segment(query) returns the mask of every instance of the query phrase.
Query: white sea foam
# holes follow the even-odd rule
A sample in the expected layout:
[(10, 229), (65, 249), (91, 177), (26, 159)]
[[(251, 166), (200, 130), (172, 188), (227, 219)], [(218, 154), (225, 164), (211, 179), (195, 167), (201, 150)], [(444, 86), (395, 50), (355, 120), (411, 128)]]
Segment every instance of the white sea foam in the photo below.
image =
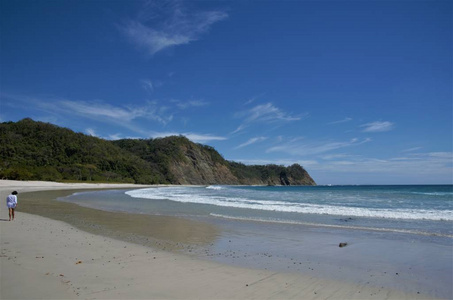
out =
[(451, 192), (412, 192), (412, 194), (420, 195), (437, 196), (449, 196), (453, 197), (453, 193)]
[[(381, 208), (359, 207), (325, 204), (318, 204), (299, 202), (278, 201), (272, 200), (257, 200), (231, 194), (210, 193), (206, 194), (200, 192), (201, 190), (182, 188), (158, 188), (135, 190), (126, 192), (130, 197), (157, 200), (168, 200), (185, 203), (213, 205), (223, 207), (270, 211), (291, 213), (312, 214), (337, 215), (351, 217), (365, 217), (395, 219), (429, 220), (442, 221), (453, 221), (453, 210), (440, 210), (428, 209), (406, 208)], [(216, 187), (212, 189), (217, 191)]]
[(220, 186), (216, 186), (210, 185), (212, 186), (207, 186), (206, 189), (219, 190), (224, 189), (224, 187)]

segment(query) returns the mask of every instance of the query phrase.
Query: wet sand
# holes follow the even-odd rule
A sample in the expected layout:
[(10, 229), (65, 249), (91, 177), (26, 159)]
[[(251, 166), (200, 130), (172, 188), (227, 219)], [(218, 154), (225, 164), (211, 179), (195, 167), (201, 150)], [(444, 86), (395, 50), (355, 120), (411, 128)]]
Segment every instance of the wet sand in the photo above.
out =
[(176, 250), (181, 248), (200, 245), (205, 245), (213, 242), (217, 235), (217, 231), (214, 226), (206, 223), (193, 221), (181, 218), (165, 216), (156, 216), (137, 214), (131, 214), (119, 212), (110, 212), (83, 207), (70, 203), (53, 200), (82, 190), (68, 190), (66, 191), (43, 191), (31, 193), (26, 193), (21, 196), (21, 211), (38, 215), (66, 222), (82, 230), (92, 233), (132, 242), (143, 245), (155, 247), (165, 250)]
[[(19, 190), (19, 204), (16, 221), (7, 222), (7, 212), (4, 205), (0, 211), (1, 241), (1, 295), (1, 299), (68, 299), (72, 298), (95, 299), (328, 299), (422, 299), (431, 298), (418, 294), (410, 294), (382, 288), (317, 278), (309, 275), (242, 268), (214, 262), (201, 260), (194, 256), (177, 253), (180, 248), (200, 247), (213, 242), (220, 230), (211, 224), (176, 218), (105, 212), (81, 207), (73, 204), (54, 201), (54, 199), (80, 189), (91, 189), (90, 185), (79, 186), (43, 183), (10, 182), (0, 181), (0, 197), (4, 198), (13, 190)], [(126, 186), (94, 186), (94, 188), (120, 188)], [(26, 194), (22, 192), (45, 189), (49, 191)]]

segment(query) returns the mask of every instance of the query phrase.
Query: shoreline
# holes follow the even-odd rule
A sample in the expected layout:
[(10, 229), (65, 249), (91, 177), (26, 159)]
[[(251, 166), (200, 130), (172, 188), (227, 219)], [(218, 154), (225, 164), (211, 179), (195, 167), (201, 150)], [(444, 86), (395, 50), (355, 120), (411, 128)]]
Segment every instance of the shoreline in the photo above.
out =
[(107, 211), (89, 208), (72, 203), (61, 201), (57, 201), (54, 199), (85, 191), (94, 191), (90, 189), (86, 190), (74, 189), (71, 190), (41, 191), (23, 194), (22, 200), (28, 206), (23, 210), (27, 213), (30, 213), (53, 219), (67, 223), (83, 231), (145, 246), (157, 248), (170, 251), (182, 249), (185, 247), (202, 246), (213, 242), (218, 233), (215, 227), (206, 223), (194, 221), (179, 217), (164, 216), (158, 215), (135, 214), (113, 211)]
[[(10, 182), (0, 181), (0, 195), (4, 198), (14, 189), (19, 190), (19, 202), (17, 218), (14, 222), (1, 222), (1, 267), (2, 299), (56, 298), (66, 299), (73, 298), (95, 299), (116, 298), (167, 299), (249, 299), (253, 298), (266, 299), (324, 299), (329, 297), (340, 299), (424, 299), (433, 297), (407, 293), (363, 284), (355, 284), (318, 278), (303, 274), (279, 272), (239, 267), (204, 260), (191, 256), (162, 250), (152, 244), (143, 246), (133, 240), (129, 242), (118, 236), (118, 231), (106, 236), (104, 228), (95, 234), (81, 230), (76, 226), (60, 221), (21, 212), (21, 194), (33, 191), (48, 191), (41, 193), (40, 198), (50, 200), (57, 190), (92, 189), (93, 185), (81, 184), (69, 184)], [(217, 235), (216, 231), (208, 226), (208, 232), (212, 232), (212, 237), (202, 240), (198, 237), (189, 239), (188, 243), (208, 243)], [(94, 188), (101, 189), (144, 187), (133, 185), (110, 185)], [(172, 218), (163, 226), (173, 228), (161, 238), (168, 238), (175, 233)], [(100, 217), (96, 211), (97, 222), (101, 219), (105, 220), (122, 214), (117, 212)], [(70, 209), (84, 215), (88, 209), (84, 210), (78, 205)], [(2, 220), (7, 212), (3, 205), (0, 211)], [(179, 236), (173, 236), (175, 242), (184, 243)], [(162, 225), (163, 217), (152, 226)], [(198, 223), (197, 230), (207, 225)], [(96, 229), (89, 221), (85, 225)], [(191, 221), (182, 225), (186, 228)], [(142, 222), (147, 218), (134, 221)], [(157, 220), (153, 216), (148, 218)]]

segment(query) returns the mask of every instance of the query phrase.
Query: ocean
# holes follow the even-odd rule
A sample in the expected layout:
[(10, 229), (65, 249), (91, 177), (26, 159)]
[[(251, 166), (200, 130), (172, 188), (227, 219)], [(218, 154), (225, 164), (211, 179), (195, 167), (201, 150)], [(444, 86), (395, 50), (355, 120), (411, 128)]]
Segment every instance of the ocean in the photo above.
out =
[[(144, 214), (174, 216), (212, 223), (222, 229), (215, 243), (195, 251), (202, 258), (235, 265), (279, 271), (309, 273), (315, 276), (392, 288), (402, 289), (408, 292), (420, 292), (437, 297), (453, 297), (451, 284), (453, 276), (453, 185), (435, 185), (371, 186), (174, 186), (139, 189), (80, 192), (60, 200), (102, 210)], [(341, 249), (338, 243), (347, 243), (347, 247)]]
[(122, 191), (83, 192), (70, 196), (64, 200), (99, 209), (135, 213), (179, 216), (193, 218), (203, 218), (207, 217), (277, 223), (283, 223), (380, 231), (399, 232), (430, 236), (438, 236), (453, 237), (453, 185), (409, 185), (407, 186), (313, 186), (222, 186), (164, 187)]

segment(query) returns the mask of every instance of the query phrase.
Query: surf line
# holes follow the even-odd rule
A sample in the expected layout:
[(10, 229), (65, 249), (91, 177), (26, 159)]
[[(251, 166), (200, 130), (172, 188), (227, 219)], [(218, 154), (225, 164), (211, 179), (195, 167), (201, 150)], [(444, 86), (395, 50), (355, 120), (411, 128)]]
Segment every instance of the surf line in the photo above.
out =
[(367, 231), (386, 232), (390, 232), (410, 234), (429, 236), (435, 236), (442, 237), (453, 238), (453, 235), (428, 232), (410, 230), (398, 229), (383, 228), (367, 227), (363, 227), (340, 225), (326, 224), (305, 222), (289, 221), (270, 219), (249, 218), (243, 217), (236, 217), (218, 214), (210, 213), (211, 216), (216, 217), (235, 220), (246, 221), (260, 222), (267, 223), (290, 224), (297, 225), (302, 225), (316, 227), (338, 228), (341, 229), (349, 229)]

